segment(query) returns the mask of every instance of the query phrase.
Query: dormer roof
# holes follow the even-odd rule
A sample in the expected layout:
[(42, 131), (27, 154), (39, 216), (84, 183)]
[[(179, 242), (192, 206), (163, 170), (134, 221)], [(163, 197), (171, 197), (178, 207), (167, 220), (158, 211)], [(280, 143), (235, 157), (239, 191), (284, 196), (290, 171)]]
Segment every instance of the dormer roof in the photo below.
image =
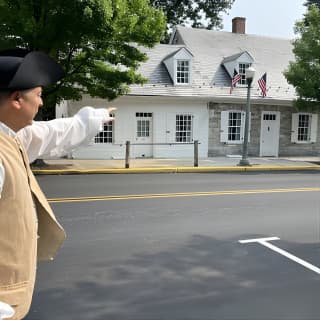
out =
[(252, 63), (254, 59), (253, 58), (248, 52), (249, 51), (244, 51), (237, 53), (233, 55), (223, 58), (222, 63), (222, 64), (232, 61), (240, 59), (245, 55), (247, 55), (252, 61)]
[(164, 58), (164, 62), (165, 61), (171, 58), (177, 57), (179, 53), (181, 54), (182, 52), (186, 52), (189, 56), (190, 59), (191, 57), (192, 59), (193, 55), (188, 48), (184, 47), (183, 47), (181, 48), (180, 48), (176, 51), (171, 53), (166, 57)]
[(252, 56), (246, 51), (243, 51), (236, 54), (226, 57), (222, 60), (222, 64), (231, 78), (233, 77), (234, 71), (235, 69), (238, 73), (239, 71), (239, 63), (243, 63), (250, 64), (250, 65), (254, 63), (254, 60)]

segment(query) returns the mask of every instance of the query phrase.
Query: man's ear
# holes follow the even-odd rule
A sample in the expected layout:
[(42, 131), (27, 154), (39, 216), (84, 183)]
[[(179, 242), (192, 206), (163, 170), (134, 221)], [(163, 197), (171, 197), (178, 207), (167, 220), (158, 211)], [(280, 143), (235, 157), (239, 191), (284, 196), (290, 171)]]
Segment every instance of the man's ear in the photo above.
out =
[(16, 109), (20, 109), (21, 107), (20, 101), (21, 95), (20, 91), (15, 91), (10, 94), (10, 99), (12, 104)]

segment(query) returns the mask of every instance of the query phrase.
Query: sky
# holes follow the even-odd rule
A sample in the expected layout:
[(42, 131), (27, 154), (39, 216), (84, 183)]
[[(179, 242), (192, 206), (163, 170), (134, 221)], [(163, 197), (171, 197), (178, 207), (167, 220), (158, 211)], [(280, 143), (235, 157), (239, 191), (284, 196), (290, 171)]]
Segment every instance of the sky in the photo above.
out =
[(306, 9), (303, 4), (306, 0), (235, 0), (231, 10), (228, 11), (229, 14), (222, 14), (224, 26), (222, 30), (232, 32), (232, 18), (239, 16), (246, 18), (246, 34), (253, 34), (291, 39), (296, 37), (293, 29), (295, 21), (302, 19)]

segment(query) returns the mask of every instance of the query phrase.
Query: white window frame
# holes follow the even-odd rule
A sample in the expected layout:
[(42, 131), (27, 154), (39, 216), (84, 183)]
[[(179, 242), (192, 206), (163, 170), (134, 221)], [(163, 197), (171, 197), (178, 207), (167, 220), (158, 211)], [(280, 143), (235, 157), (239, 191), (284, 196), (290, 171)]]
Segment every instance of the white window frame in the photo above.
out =
[(149, 112), (136, 112), (136, 120), (137, 125), (136, 130), (136, 136), (139, 138), (149, 138), (150, 136), (151, 127), (151, 123), (153, 116), (153, 114)]
[(238, 82), (239, 86), (246, 86), (247, 84), (246, 76), (245, 73), (246, 69), (250, 67), (251, 65), (251, 63), (243, 62), (239, 62), (238, 67), (239, 73), (241, 77), (240, 81)]
[[(179, 113), (181, 114), (176, 114), (175, 121), (175, 142), (178, 143), (189, 143), (193, 142), (193, 115), (189, 113)], [(182, 123), (181, 125), (181, 121), (182, 119)]]
[[(306, 113), (301, 112), (299, 113), (293, 113), (292, 116), (292, 123), (291, 138), (291, 142), (293, 143), (302, 144), (306, 144), (315, 143), (317, 140), (318, 118), (318, 114)], [(309, 117), (309, 121), (307, 129), (308, 131), (308, 135), (306, 140), (299, 140), (300, 135), (301, 131), (299, 129), (303, 130), (302, 129), (304, 128), (298, 125), (301, 124), (300, 117), (302, 117), (303, 116), (307, 116)]]
[[(230, 110), (226, 111), (221, 111), (220, 130), (220, 142), (228, 144), (242, 144), (244, 139), (245, 119), (245, 111), (237, 110)], [(230, 128), (232, 127), (230, 122), (231, 120), (230, 115), (234, 113), (236, 113), (240, 114), (240, 118), (239, 120), (241, 121), (240, 126), (239, 139), (237, 140), (231, 140), (230, 138), (230, 134), (232, 134)], [(248, 140), (250, 143), (250, 134), (251, 122), (250, 117), (251, 119), (251, 114), (250, 112), (249, 123), (249, 133)]]
[[(176, 59), (175, 74), (175, 81), (177, 85), (190, 85), (191, 81), (191, 60), (189, 59)], [(187, 63), (187, 70), (179, 70), (180, 64), (181, 63)], [(185, 79), (185, 75), (186, 76), (188, 81), (181, 82), (181, 79)], [(185, 68), (186, 68), (186, 66), (182, 67)]]
[[(113, 144), (114, 142), (114, 120), (107, 123), (104, 123), (102, 126), (102, 130), (94, 137), (93, 142), (96, 145), (109, 144)], [(114, 114), (110, 114), (111, 117), (114, 117)]]

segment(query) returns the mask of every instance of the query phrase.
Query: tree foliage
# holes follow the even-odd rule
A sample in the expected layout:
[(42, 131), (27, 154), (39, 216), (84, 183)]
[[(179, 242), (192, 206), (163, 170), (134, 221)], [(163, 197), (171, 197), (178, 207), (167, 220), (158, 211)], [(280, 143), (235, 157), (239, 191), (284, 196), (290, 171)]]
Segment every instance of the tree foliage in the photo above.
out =
[(189, 25), (194, 28), (203, 28), (210, 29), (222, 27), (222, 19), (220, 15), (221, 12), (227, 12), (227, 10), (231, 8), (235, 0), (150, 0), (150, 2), (154, 7), (162, 9), (166, 16), (167, 22), (167, 32), (169, 33), (172, 28), (177, 25)]
[(139, 63), (146, 60), (146, 56), (139, 49), (138, 45), (151, 47), (160, 41), (165, 29), (165, 18), (162, 11), (150, 6), (149, 0), (0, 0), (0, 50), (18, 46), (32, 50), (40, 50), (45, 52), (56, 60), (65, 70), (66, 76), (60, 83), (44, 91), (45, 102), (49, 116), (52, 117), (52, 110), (56, 103), (64, 99), (79, 100), (83, 94), (88, 94), (93, 97), (112, 99), (126, 93), (130, 84), (139, 84), (145, 81), (136, 71)]
[(287, 79), (287, 81), (295, 87), (298, 97), (296, 104), (298, 108), (319, 107), (320, 105), (320, 24), (320, 9), (315, 5), (311, 5), (308, 9), (302, 21), (298, 21), (295, 26), (295, 33), (300, 35), (293, 43), (293, 52), (295, 56), (295, 61), (289, 63), (288, 69), (283, 73)]
[(314, 4), (318, 6), (319, 9), (320, 7), (320, 0), (305, 0), (307, 1), (303, 4), (309, 8), (312, 4)]

